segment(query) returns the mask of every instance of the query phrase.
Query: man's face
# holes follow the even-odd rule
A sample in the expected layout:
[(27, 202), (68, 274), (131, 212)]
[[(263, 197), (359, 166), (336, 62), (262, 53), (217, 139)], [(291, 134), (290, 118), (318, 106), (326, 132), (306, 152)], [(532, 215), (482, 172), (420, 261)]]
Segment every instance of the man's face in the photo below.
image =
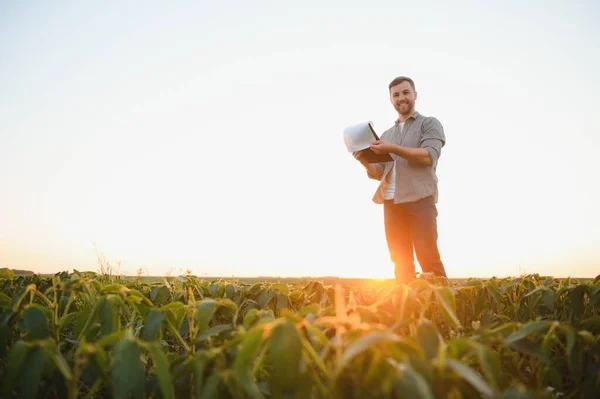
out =
[(415, 101), (417, 98), (417, 94), (412, 88), (408, 81), (404, 81), (399, 84), (392, 87), (390, 91), (390, 100), (392, 104), (398, 113), (402, 115), (406, 115), (411, 114), (414, 110), (415, 105)]

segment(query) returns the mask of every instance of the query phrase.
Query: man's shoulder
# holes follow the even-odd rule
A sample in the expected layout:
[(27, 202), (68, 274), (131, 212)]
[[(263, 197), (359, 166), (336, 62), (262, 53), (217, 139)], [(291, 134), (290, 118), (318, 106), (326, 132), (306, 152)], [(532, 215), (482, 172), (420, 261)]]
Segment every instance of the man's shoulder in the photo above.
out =
[(444, 128), (442, 124), (439, 119), (433, 116), (429, 116), (419, 115), (419, 119), (418, 117), (421, 132), (422, 131), (439, 131), (443, 132)]
[(439, 119), (433, 116), (429, 116), (423, 115), (419, 113), (417, 119), (418, 120), (422, 122), (423, 124), (440, 123)]
[(397, 124), (394, 124), (386, 130), (384, 131), (380, 137), (381, 138), (383, 138), (391, 134), (391, 133), (394, 129), (396, 125)]

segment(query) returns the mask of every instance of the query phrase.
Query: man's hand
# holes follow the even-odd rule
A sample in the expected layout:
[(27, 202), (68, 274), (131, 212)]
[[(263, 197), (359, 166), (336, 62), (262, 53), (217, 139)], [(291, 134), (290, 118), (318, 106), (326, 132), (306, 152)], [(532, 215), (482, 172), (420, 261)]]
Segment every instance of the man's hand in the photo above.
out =
[(356, 159), (364, 166), (368, 173), (369, 177), (375, 179), (379, 180), (382, 178), (380, 177), (383, 168), (379, 165), (375, 163), (369, 163), (367, 160), (364, 151), (356, 151), (352, 153), (355, 159)]
[(355, 160), (356, 158), (363, 166), (367, 166), (368, 164), (363, 152), (361, 151), (356, 151), (351, 154), (354, 156)]
[(427, 149), (421, 148), (403, 147), (384, 140), (378, 140), (370, 144), (371, 151), (377, 154), (394, 154), (409, 161), (422, 166), (432, 166), (433, 162)]
[(396, 145), (388, 141), (384, 140), (378, 140), (372, 143), (371, 143), (370, 147), (373, 152), (377, 154), (386, 154), (393, 153), (396, 146)]

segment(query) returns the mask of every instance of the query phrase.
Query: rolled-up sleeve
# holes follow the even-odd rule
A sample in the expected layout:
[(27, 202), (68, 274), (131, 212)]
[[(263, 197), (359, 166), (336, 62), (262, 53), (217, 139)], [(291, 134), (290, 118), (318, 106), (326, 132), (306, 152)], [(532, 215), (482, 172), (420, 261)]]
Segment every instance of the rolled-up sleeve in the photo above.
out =
[(420, 143), (420, 147), (427, 150), (432, 161), (433, 168), (437, 165), (438, 160), (441, 155), (442, 148), (445, 144), (446, 140), (442, 124), (435, 117), (428, 117), (423, 123), (423, 128)]
[(367, 169), (367, 176), (371, 179), (377, 180), (381, 180), (383, 175), (384, 170), (385, 168), (383, 163), (376, 163), (372, 165), (374, 165), (376, 169), (376, 173), (375, 175), (371, 174)]

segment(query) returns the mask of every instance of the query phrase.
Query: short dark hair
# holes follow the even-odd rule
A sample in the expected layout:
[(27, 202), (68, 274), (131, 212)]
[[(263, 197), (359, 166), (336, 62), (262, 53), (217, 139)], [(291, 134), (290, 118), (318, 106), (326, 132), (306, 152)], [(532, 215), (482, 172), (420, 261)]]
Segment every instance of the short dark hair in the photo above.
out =
[(399, 76), (392, 80), (392, 81), (389, 85), (389, 90), (391, 93), (391, 88), (405, 81), (408, 81), (410, 84), (414, 92), (415, 91), (416, 93), (416, 90), (414, 82), (411, 78), (404, 76)]

